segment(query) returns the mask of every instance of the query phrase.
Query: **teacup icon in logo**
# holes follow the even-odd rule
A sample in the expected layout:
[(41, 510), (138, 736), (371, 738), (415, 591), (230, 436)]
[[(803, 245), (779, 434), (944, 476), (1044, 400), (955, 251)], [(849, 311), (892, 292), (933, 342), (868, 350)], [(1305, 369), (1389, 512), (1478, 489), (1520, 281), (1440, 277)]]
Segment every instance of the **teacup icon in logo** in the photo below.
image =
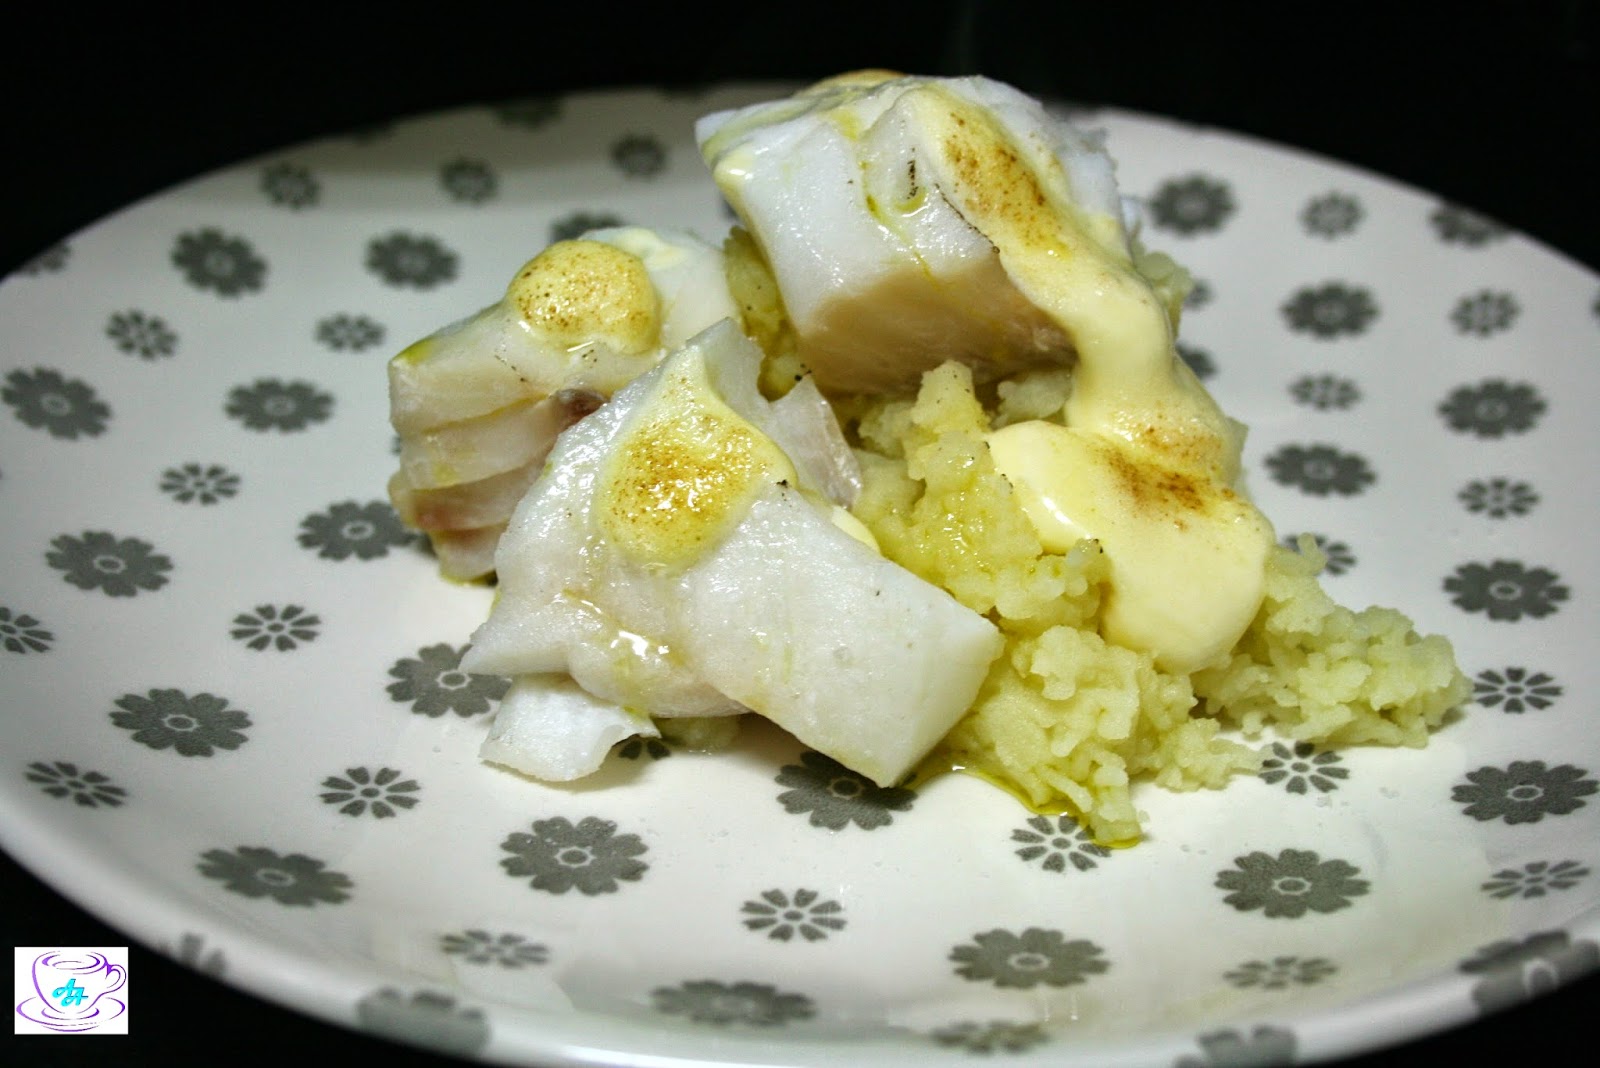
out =
[(122, 1015), (126, 1010), (126, 1002), (114, 996), (127, 982), (127, 970), (98, 952), (87, 950), (57, 950), (40, 954), (32, 964), (32, 978), (37, 997), (29, 997), (17, 1006), (17, 1012), (28, 1020), (59, 1031), (87, 1031)]

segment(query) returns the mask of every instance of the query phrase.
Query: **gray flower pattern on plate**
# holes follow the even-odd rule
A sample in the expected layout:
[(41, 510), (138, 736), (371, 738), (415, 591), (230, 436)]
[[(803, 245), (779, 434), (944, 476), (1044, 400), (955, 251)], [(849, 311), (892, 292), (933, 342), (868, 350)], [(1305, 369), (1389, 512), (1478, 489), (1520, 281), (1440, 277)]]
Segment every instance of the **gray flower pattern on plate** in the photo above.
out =
[(635, 736), (618, 744), (614, 751), (618, 757), (630, 760), (648, 759), (653, 761), (667, 758), (672, 755), (671, 747), (659, 738), (649, 738)]
[(1152, 221), (1157, 227), (1187, 236), (1214, 232), (1220, 229), (1235, 212), (1236, 206), (1231, 187), (1224, 181), (1205, 175), (1196, 174), (1162, 183), (1148, 202), (1148, 210)]
[(1286, 547), (1299, 553), (1301, 537), (1309, 537), (1313, 545), (1325, 558), (1324, 573), (1333, 576), (1343, 575), (1356, 565), (1357, 561), (1353, 552), (1347, 544), (1323, 534), (1287, 534), (1280, 541)]
[(954, 946), (948, 958), (956, 964), (955, 973), (969, 981), (989, 981), (1002, 988), (1029, 989), (1037, 986), (1064, 987), (1086, 982), (1089, 977), (1107, 972), (1110, 966), (1099, 946), (1085, 939), (1068, 940), (1060, 930), (1030, 927), (1018, 933), (1001, 928), (974, 934), (972, 942)]
[(188, 462), (163, 470), (159, 484), (160, 490), (178, 503), (188, 504), (213, 505), (238, 494), (241, 478), (223, 465)]
[(1319, 411), (1342, 410), (1354, 407), (1361, 400), (1361, 393), (1356, 381), (1340, 376), (1325, 374), (1319, 375), (1302, 376), (1290, 384), (1289, 391), (1295, 402)]
[(1039, 1024), (1032, 1022), (1014, 1022), (1002, 1020), (980, 1022), (962, 1022), (940, 1028), (930, 1033), (930, 1038), (939, 1045), (961, 1049), (971, 1054), (987, 1055), (999, 1052), (1014, 1054), (1021, 1053), (1047, 1042), (1048, 1038)]
[(229, 636), (251, 650), (260, 651), (271, 649), (282, 652), (293, 651), (302, 643), (313, 641), (318, 637), (321, 619), (299, 605), (289, 604), (281, 606), (264, 604), (255, 607), (252, 611), (240, 613), (233, 618)]
[(1305, 232), (1316, 237), (1330, 239), (1346, 235), (1354, 231), (1362, 219), (1364, 212), (1359, 200), (1354, 196), (1338, 192), (1331, 192), (1314, 198), (1307, 203), (1301, 212), (1299, 218)]
[(225, 975), (227, 969), (225, 956), (220, 948), (208, 947), (201, 935), (190, 932), (182, 935), (176, 949), (171, 949), (165, 946), (160, 947), (179, 962), (203, 974), (220, 979)]
[(1474, 480), (1463, 486), (1457, 495), (1464, 508), (1470, 513), (1493, 519), (1524, 516), (1530, 513), (1540, 501), (1540, 496), (1528, 482), (1501, 477)]
[(320, 903), (337, 904), (348, 900), (354, 882), (346, 875), (327, 868), (325, 862), (301, 853), (280, 854), (266, 847), (242, 846), (232, 850), (211, 849), (204, 852), (197, 867), (203, 876), (221, 883), (227, 891), (249, 898), (269, 898), (281, 905), (293, 907), (312, 907)]
[(16, 612), (8, 606), (0, 605), (0, 649), (17, 654), (40, 653), (47, 652), (55, 639), (53, 633), (44, 627), (41, 621), (28, 613)]
[(130, 310), (111, 314), (104, 331), (119, 351), (147, 360), (172, 356), (178, 348), (178, 335), (161, 317), (138, 310)]
[(402, 811), (414, 807), (420, 799), (414, 796), (421, 788), (415, 779), (401, 779), (402, 773), (394, 768), (382, 767), (374, 771), (366, 767), (347, 768), (343, 775), (333, 775), (323, 779), (321, 799), (326, 804), (341, 806), (338, 811), (343, 815), (358, 817), (369, 814), (378, 819), (392, 818)]
[(1565, 860), (1556, 862), (1542, 861), (1531, 862), (1519, 868), (1507, 868), (1496, 872), (1492, 878), (1482, 884), (1481, 888), (1487, 896), (1497, 899), (1539, 899), (1554, 891), (1567, 890), (1577, 885), (1590, 875), (1590, 870), (1575, 860)]
[(260, 181), (261, 190), (272, 204), (294, 210), (298, 210), (316, 205), (321, 195), (321, 185), (309, 169), (301, 165), (289, 162), (279, 162), (266, 166), (262, 171)]
[(1216, 362), (1209, 351), (1186, 343), (1178, 343), (1177, 348), (1180, 357), (1199, 380), (1207, 381), (1215, 377), (1217, 370)]
[(1467, 781), (1453, 786), (1452, 799), (1463, 806), (1464, 814), (1480, 821), (1500, 820), (1509, 825), (1540, 822), (1547, 816), (1565, 815), (1585, 806), (1584, 798), (1595, 793), (1600, 786), (1584, 769), (1568, 764), (1551, 767), (1541, 760), (1512, 761), (1504, 768), (1484, 766), (1466, 774)]
[(552, 224), (549, 238), (551, 243), (576, 238), (593, 229), (625, 225), (621, 217), (609, 212), (577, 212), (561, 219)]
[(1550, 707), (1563, 694), (1563, 688), (1552, 676), (1540, 671), (1532, 671), (1520, 666), (1510, 666), (1500, 670), (1486, 669), (1476, 675), (1473, 682), (1475, 702), (1484, 708), (1498, 708), (1503, 712), (1519, 714), (1529, 710), (1542, 710)]
[(333, 396), (311, 383), (299, 380), (290, 381), (274, 378), (261, 378), (247, 385), (237, 386), (230, 390), (225, 405), (225, 413), (251, 430), (289, 433), (304, 430), (329, 418), (334, 404)]
[(442, 165), (438, 182), (451, 199), (461, 203), (480, 204), (495, 198), (498, 190), (497, 176), (483, 160), (459, 158)]
[(1279, 990), (1295, 986), (1312, 986), (1337, 973), (1338, 969), (1334, 963), (1322, 957), (1302, 957), (1290, 955), (1281, 955), (1266, 959), (1252, 959), (1241, 964), (1224, 974), (1224, 979), (1234, 987)]
[(259, 291), (263, 288), (268, 269), (267, 262), (258, 254), (248, 240), (209, 227), (179, 235), (169, 258), (191, 287), (227, 298), (232, 298)]
[(821, 753), (808, 751), (801, 755), (801, 764), (784, 765), (776, 779), (777, 783), (789, 788), (777, 796), (778, 802), (791, 814), (807, 814), (810, 825), (838, 831), (852, 824), (869, 831), (889, 825), (893, 819), (891, 813), (909, 811), (915, 798), (915, 791), (900, 787), (882, 787)]
[(14, 416), (26, 426), (44, 430), (57, 439), (74, 440), (80, 437), (95, 437), (104, 432), (112, 412), (90, 385), (78, 379), (65, 377), (59, 372), (46, 368), (36, 368), (31, 372), (18, 369), (10, 372), (0, 390), (0, 399), (13, 410)]
[(373, 500), (363, 503), (345, 501), (333, 504), (326, 511), (309, 515), (302, 519), (297, 540), (302, 547), (315, 550), (320, 558), (338, 561), (349, 559), (370, 560), (384, 557), (394, 548), (412, 544), (416, 538), (403, 524), (388, 501)]
[(112, 597), (133, 597), (144, 591), (153, 591), (165, 585), (174, 564), (169, 557), (156, 551), (151, 543), (134, 537), (123, 538), (106, 531), (86, 531), (80, 536), (62, 534), (53, 539), (46, 555), (47, 564), (62, 574), (66, 582), (85, 590), (98, 590)]
[(563, 894), (575, 888), (587, 896), (618, 892), (621, 883), (639, 881), (650, 865), (641, 858), (649, 848), (636, 834), (618, 834), (615, 822), (591, 816), (574, 824), (563, 816), (533, 821), (531, 834), (516, 831), (502, 842), (501, 849), (513, 855), (499, 861), (506, 873), (516, 878), (530, 877), (530, 887), (554, 894)]
[(1268, 1025), (1255, 1026), (1248, 1036), (1231, 1029), (1210, 1032), (1196, 1038), (1202, 1050), (1202, 1057), (1181, 1057), (1174, 1068), (1263, 1068), (1294, 1063), (1297, 1044), (1293, 1033), (1289, 1030)]
[(248, 740), (245, 730), (253, 725), (247, 712), (231, 708), (227, 699), (208, 693), (190, 695), (174, 688), (155, 688), (145, 695), (125, 694), (114, 702), (119, 710), (109, 714), (116, 727), (131, 732), (132, 740), (156, 750), (171, 749), (183, 757), (210, 757), (218, 750), (236, 750)]
[(1321, 339), (1331, 339), (1343, 336), (1357, 336), (1366, 332), (1379, 313), (1379, 308), (1369, 289), (1341, 282), (1328, 282), (1321, 285), (1299, 289), (1282, 305), (1281, 311), (1291, 330)]
[(544, 964), (549, 960), (549, 949), (543, 944), (530, 941), (522, 935), (514, 933), (492, 934), (485, 930), (475, 928), (440, 936), (439, 947), (444, 954), (459, 957), (469, 964), (494, 965), (511, 970)]
[(801, 888), (791, 893), (778, 889), (769, 889), (762, 892), (757, 900), (747, 900), (740, 909), (745, 916), (744, 925), (752, 931), (764, 931), (769, 939), (787, 942), (798, 936), (808, 942), (820, 941), (828, 937), (829, 933), (844, 929), (846, 922), (842, 916), (843, 908), (837, 901), (820, 898), (818, 891)]
[(649, 178), (661, 173), (667, 165), (667, 153), (659, 139), (651, 135), (631, 134), (623, 137), (614, 144), (611, 150), (611, 160), (616, 168), (629, 178)]
[(22, 264), (16, 271), (20, 276), (37, 277), (45, 274), (60, 273), (71, 259), (72, 249), (67, 243), (59, 242), (46, 248)]
[(1481, 977), (1472, 990), (1473, 1000), (1485, 1015), (1522, 1003), (1600, 969), (1600, 945), (1585, 939), (1573, 940), (1566, 931), (1546, 931), (1532, 934), (1520, 940), (1504, 940), (1489, 944), (1458, 966), (1464, 974)]
[(482, 1009), (461, 1007), (453, 996), (435, 991), (418, 991), (408, 997), (397, 989), (386, 987), (362, 998), (356, 1005), (357, 1020), (364, 1029), (398, 1042), (433, 1049), (447, 1054), (469, 1058), (481, 1051), (489, 1042), (492, 1033)]
[(1429, 222), (1440, 240), (1450, 244), (1457, 244), (1469, 247), (1480, 247), (1507, 236), (1509, 230), (1496, 220), (1458, 205), (1442, 202), (1429, 214)]
[(340, 313), (328, 316), (318, 322), (315, 327), (315, 337), (318, 342), (335, 351), (361, 352), (382, 344), (386, 336), (386, 331), (382, 325), (367, 316)]
[(1516, 622), (1526, 617), (1543, 618), (1557, 612), (1561, 603), (1568, 599), (1570, 592), (1557, 574), (1544, 567), (1532, 567), (1517, 561), (1495, 560), (1487, 564), (1474, 562), (1460, 565), (1443, 581), (1443, 588), (1452, 595), (1452, 602), (1468, 613), (1484, 613), (1491, 621)]
[(392, 119), (365, 123), (346, 130), (342, 136), (357, 144), (369, 144), (380, 142), (393, 136), (395, 132), (395, 123)]
[(1229, 892), (1223, 899), (1225, 903), (1242, 912), (1260, 910), (1265, 917), (1295, 919), (1305, 916), (1308, 912), (1329, 913), (1346, 908), (1370, 889), (1369, 881), (1357, 877), (1361, 869), (1340, 859), (1323, 860), (1318, 853), (1309, 850), (1285, 849), (1275, 855), (1257, 851), (1235, 858), (1235, 867), (1218, 872), (1214, 885)]
[(1085, 872), (1093, 869), (1103, 860), (1111, 856), (1111, 850), (1095, 842), (1092, 836), (1069, 815), (1053, 816), (1037, 815), (1029, 818), (1024, 827), (1012, 830), (1011, 840), (1021, 845), (1014, 853), (1026, 863), (1038, 862), (1043, 870), (1058, 873), (1072, 871)]
[(71, 798), (77, 806), (87, 808), (107, 807), (112, 808), (121, 806), (127, 797), (127, 791), (114, 783), (103, 773), (92, 770), (81, 770), (76, 763), (64, 761), (38, 761), (29, 764), (26, 779), (39, 785), (43, 793), (56, 798)]
[(365, 266), (385, 284), (397, 288), (430, 290), (454, 280), (458, 273), (459, 257), (435, 237), (396, 232), (368, 242), (365, 260)]
[(1513, 325), (1521, 310), (1520, 305), (1513, 295), (1503, 292), (1484, 290), (1478, 293), (1460, 298), (1451, 311), (1450, 320), (1461, 334), (1487, 337), (1506, 331)]
[(550, 124), (561, 114), (563, 103), (559, 96), (545, 95), (504, 102), (491, 109), (498, 120), (508, 125), (536, 128)]
[(683, 1016), (696, 1023), (721, 1026), (741, 1024), (763, 1027), (781, 1026), (797, 1020), (809, 1019), (816, 1013), (812, 1000), (803, 994), (781, 991), (773, 985), (747, 981), (729, 982), (714, 980), (693, 980), (671, 987), (658, 987), (652, 993), (652, 1003), (657, 1011), (668, 1015)]
[(1184, 301), (1183, 306), (1186, 311), (1197, 311), (1209, 306), (1215, 297), (1215, 292), (1210, 282), (1203, 278), (1194, 278), (1189, 292)]
[(1291, 794), (1304, 795), (1314, 790), (1320, 793), (1327, 793), (1338, 789), (1341, 782), (1349, 777), (1349, 770), (1342, 766), (1342, 758), (1339, 753), (1329, 750), (1320, 751), (1311, 743), (1301, 741), (1291, 745), (1275, 741), (1264, 747), (1258, 777), (1269, 785), (1280, 785)]
[(1327, 444), (1285, 444), (1267, 456), (1265, 462), (1274, 481), (1314, 496), (1323, 497), (1331, 495), (1352, 496), (1362, 493), (1377, 479), (1365, 457), (1347, 452)]
[(437, 718), (451, 712), (464, 718), (487, 713), (509, 688), (510, 680), (503, 677), (468, 673), (460, 669), (460, 662), (466, 648), (440, 643), (421, 648), (414, 657), (401, 658), (391, 666), (388, 673), (395, 681), (386, 686), (389, 696), (396, 702), (410, 702), (412, 713)]
[(1455, 389), (1437, 409), (1451, 430), (1485, 439), (1498, 439), (1510, 434), (1525, 433), (1534, 428), (1548, 407), (1546, 402), (1535, 386), (1528, 383), (1511, 383), (1501, 379), (1488, 379), (1474, 386), (1463, 386)]

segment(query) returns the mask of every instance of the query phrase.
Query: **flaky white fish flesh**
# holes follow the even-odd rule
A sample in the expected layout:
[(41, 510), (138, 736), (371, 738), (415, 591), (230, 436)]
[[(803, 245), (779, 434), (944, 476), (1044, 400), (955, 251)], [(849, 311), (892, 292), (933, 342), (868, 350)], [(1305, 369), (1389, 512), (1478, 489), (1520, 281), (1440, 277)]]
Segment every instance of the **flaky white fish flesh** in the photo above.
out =
[(797, 333), (800, 359), (825, 391), (879, 391), (914, 387), (920, 374), (951, 358), (967, 363), (982, 376), (1068, 361), (1074, 348), (1070, 330), (1018, 285), (993, 222), (1012, 213), (1004, 200), (1014, 196), (1081, 219), (1085, 233), (1125, 258), (1130, 254), (1112, 162), (1097, 139), (1051, 116), (1040, 103), (1005, 84), (981, 77), (935, 79), (862, 72), (829, 80), (788, 98), (710, 114), (696, 124), (696, 140), (719, 188), (766, 255)]
[(399, 468), (389, 482), (390, 499), (404, 523), (428, 534), (445, 575), (469, 580), (492, 572), (492, 551), (515, 505), (537, 476), (557, 435), (700, 330), (735, 312), (723, 269), (722, 250), (685, 231), (608, 226), (548, 247), (519, 271), (500, 300), (408, 347), (389, 363), (390, 416), (401, 446)]
[[(646, 717), (759, 712), (808, 745), (883, 785), (902, 779), (968, 708), (1002, 642), (994, 626), (944, 592), (884, 558), (839, 516), (839, 498), (854, 485), (854, 475), (773, 445), (783, 440), (808, 440), (826, 406), (802, 412), (804, 396), (784, 407), (768, 403), (755, 388), (761, 352), (729, 320), (706, 331), (559, 437), (544, 474), (518, 507), (496, 553), (497, 597), (488, 619), (474, 634), (462, 668), (499, 675), (566, 674), (594, 696)], [(737, 439), (778, 458), (732, 491), (710, 482), (705, 494), (728, 493), (726, 500), (692, 500), (674, 515), (622, 514), (612, 487), (622, 484), (632, 495), (679, 492), (670, 482), (705, 459), (704, 471), (727, 470), (723, 455), (682, 456), (662, 443)], [(660, 555), (640, 554), (638, 544), (664, 546)], [(714, 519), (704, 532), (695, 528), (696, 515)], [(847, 449), (832, 466), (848, 466)]]
[(598, 770), (612, 746), (632, 736), (656, 737), (660, 733), (648, 718), (632, 714), (613, 703), (594, 697), (565, 675), (542, 674), (520, 676), (504, 695), (479, 753), (483, 760), (508, 767), (544, 781), (572, 781)]

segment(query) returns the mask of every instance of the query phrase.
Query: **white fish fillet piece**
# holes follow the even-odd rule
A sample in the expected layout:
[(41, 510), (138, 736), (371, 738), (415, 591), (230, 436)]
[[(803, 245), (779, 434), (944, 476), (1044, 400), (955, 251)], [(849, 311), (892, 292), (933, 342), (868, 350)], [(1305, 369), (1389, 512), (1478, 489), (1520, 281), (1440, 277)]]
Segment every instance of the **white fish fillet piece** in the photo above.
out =
[(1096, 539), (1111, 561), (1100, 630), (1111, 641), (1153, 653), (1166, 671), (1190, 672), (1231, 649), (1259, 606), (1273, 533), (1237, 486), (1244, 429), (1224, 414), (1177, 352), (1175, 333), (1187, 276), (1168, 259), (1137, 247), (1115, 185), (1113, 163), (1099, 144), (1012, 87), (985, 79), (896, 76), (879, 71), (840, 76), (783, 100), (708, 116), (697, 125), (697, 138), (718, 184), (765, 255), (795, 329), (796, 355), (825, 391), (906, 391), (945, 360), (964, 362), (980, 381), (1036, 367), (1069, 369), (1072, 384), (1059, 409), (991, 437), (991, 457), (1020, 493), (1046, 544)]
[[(569, 673), (586, 691), (647, 715), (677, 715), (752, 710), (774, 721), (810, 746), (883, 785), (900, 780), (968, 708), (1002, 642), (995, 626), (945, 593), (888, 560), (836, 524), (815, 480), (797, 466), (796, 484), (764, 482), (733, 527), (683, 566), (638, 559), (605, 536), (595, 497), (607, 461), (635, 429), (661, 417), (674, 379), (701, 367), (726, 404), (754, 426), (773, 423), (772, 409), (755, 388), (761, 353), (730, 321), (711, 328), (559, 438), (544, 475), (519, 506), (496, 554), (499, 590), (488, 620), (475, 632), (462, 666), (468, 671), (515, 676), (531, 673)], [(681, 707), (692, 696), (709, 698), (709, 709)]]
[(660, 732), (648, 719), (631, 714), (614, 704), (594, 697), (570, 679), (560, 675), (531, 675), (517, 679), (502, 699), (489, 732), (479, 749), (479, 757), (546, 781), (573, 781), (599, 769), (612, 745), (632, 736), (658, 737)]
[(1113, 164), (1097, 140), (1049, 115), (1039, 103), (1009, 86), (981, 77), (939, 79), (904, 77), (881, 80), (881, 73), (832, 79), (794, 97), (706, 115), (696, 125), (696, 138), (718, 185), (769, 261), (798, 336), (800, 358), (825, 391), (877, 391), (914, 386), (921, 372), (953, 358), (973, 366), (980, 377), (1069, 360), (1073, 339), (1014, 285), (991, 238), (949, 193), (969, 178), (966, 160), (946, 143), (950, 99), (965, 101), (1005, 131), (1007, 143), (1055, 194), (1067, 190), (1060, 209), (1080, 212), (1121, 258), (1129, 255)]
[(859, 467), (832, 410), (812, 379), (807, 377), (769, 406), (764, 428), (796, 467), (806, 484), (816, 486), (827, 498), (847, 507), (854, 503), (862, 488)]
[(456, 581), (470, 582), (492, 574), (496, 547), (507, 525), (503, 522), (482, 527), (428, 531), (428, 536), (442, 576)]
[(401, 438), (399, 470), (409, 489), (418, 490), (455, 486), (480, 481), (544, 459), (559, 432), (572, 422), (558, 394), (536, 400), (526, 399), (484, 415), (465, 419)]
[(405, 481), (403, 473), (395, 472), (388, 485), (391, 502), (405, 525), (428, 532), (468, 530), (506, 523), (522, 498), (542, 471), (544, 456), (540, 455), (537, 459), (521, 467), (477, 481), (444, 487), (416, 489)]
[[(734, 313), (720, 249), (685, 231), (611, 226), (589, 231), (576, 240), (555, 243), (521, 269), (498, 302), (413, 344), (388, 363), (390, 419), (400, 439), (400, 469), (390, 483), (390, 499), (407, 524), (425, 530), (447, 576), (464, 580), (491, 573), (495, 528), (502, 527), (561, 430), (706, 326)], [(586, 252), (562, 259), (561, 250)]]
[(504, 298), (416, 343), (389, 362), (390, 418), (402, 440), (457, 422), (489, 414), (521, 400), (538, 400), (563, 389), (591, 390), (607, 396), (700, 331), (736, 311), (724, 277), (721, 250), (684, 231), (613, 226), (586, 232), (580, 238), (613, 246), (639, 257), (654, 289), (660, 319), (657, 344), (641, 352), (617, 352), (603, 338), (579, 347), (557, 344), (530, 329), (510, 300)]

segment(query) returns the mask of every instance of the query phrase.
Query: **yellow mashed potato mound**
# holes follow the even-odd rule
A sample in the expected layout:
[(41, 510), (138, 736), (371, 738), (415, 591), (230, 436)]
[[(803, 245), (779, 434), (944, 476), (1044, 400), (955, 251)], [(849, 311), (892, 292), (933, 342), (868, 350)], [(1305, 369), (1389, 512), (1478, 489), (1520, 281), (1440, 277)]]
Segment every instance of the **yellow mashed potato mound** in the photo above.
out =
[(994, 621), (1006, 638), (974, 705), (925, 763), (925, 776), (955, 767), (979, 775), (1014, 793), (1036, 811), (1072, 813), (1103, 844), (1131, 844), (1142, 832), (1132, 787), (1143, 780), (1174, 791), (1221, 786), (1233, 775), (1257, 770), (1259, 748), (1240, 741), (1266, 732), (1323, 747), (1370, 744), (1419, 746), (1471, 692), (1446, 639), (1419, 635), (1404, 614), (1380, 607), (1355, 612), (1332, 601), (1317, 580), (1323, 561), (1308, 538), (1298, 552), (1280, 547), (1270, 556), (1264, 602), (1244, 637), (1227, 657), (1188, 676), (1161, 672), (1150, 655), (1109, 644), (1098, 635), (1098, 614), (1109, 565), (1096, 542), (1083, 540), (1063, 554), (1045, 551), (1007, 481), (996, 471), (983, 438), (992, 427), (1058, 410), (1070, 380), (1063, 372), (1044, 372), (1002, 384), (993, 397), (981, 400), (967, 368), (951, 362), (926, 375), (917, 397), (842, 399), (839, 407), (862, 461), (865, 487), (853, 513), (872, 531), (884, 554)]

